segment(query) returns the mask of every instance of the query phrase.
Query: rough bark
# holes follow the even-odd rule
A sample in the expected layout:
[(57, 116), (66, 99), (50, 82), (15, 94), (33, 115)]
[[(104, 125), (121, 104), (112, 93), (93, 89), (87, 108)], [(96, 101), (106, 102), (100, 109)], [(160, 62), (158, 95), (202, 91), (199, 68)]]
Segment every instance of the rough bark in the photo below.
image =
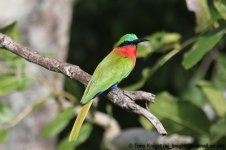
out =
[[(15, 42), (10, 38), (6, 35), (0, 34), (0, 47), (4, 48), (9, 51), (18, 55), (31, 62), (39, 65), (51, 71), (58, 72), (63, 74), (71, 78), (73, 78), (87, 86), (88, 81), (89, 81), (91, 76), (80, 68), (79, 66), (73, 65), (67, 63), (61, 62), (55, 59), (51, 58), (41, 55), (34, 51)], [(153, 124), (159, 133), (159, 134), (164, 135), (168, 133), (166, 131), (159, 120), (152, 114), (146, 109), (140, 106), (135, 103), (136, 100), (142, 100), (149, 101), (153, 102), (154, 96), (153, 94), (142, 91), (134, 91), (130, 92), (128, 91), (124, 91), (119, 88), (115, 88), (117, 89), (110, 90), (106, 95), (109, 100), (116, 105), (127, 111), (141, 115), (145, 117), (149, 121)]]

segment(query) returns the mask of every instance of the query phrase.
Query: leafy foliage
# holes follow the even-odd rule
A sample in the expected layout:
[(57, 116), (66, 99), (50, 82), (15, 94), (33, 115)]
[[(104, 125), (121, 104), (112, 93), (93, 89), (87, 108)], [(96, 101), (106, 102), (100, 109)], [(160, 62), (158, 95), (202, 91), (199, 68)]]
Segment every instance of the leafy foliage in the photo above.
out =
[(223, 117), (226, 116), (226, 103), (225, 99), (223, 95), (223, 90), (220, 89), (215, 87), (210, 83), (208, 82), (204, 82), (204, 81), (200, 83), (199, 84), (202, 90), (208, 101), (216, 112), (217, 115), (219, 115), (219, 117)]
[[(170, 135), (176, 133), (182, 135), (188, 135), (197, 140), (198, 144), (219, 144), (226, 139), (226, 96), (225, 92), (226, 86), (226, 53), (225, 55), (226, 41), (225, 33), (226, 25), (226, 2), (222, 0), (207, 1), (209, 0), (183, 1), (179, 0), (175, 1), (166, 1), (162, 0), (156, 1), (131, 1), (131, 3), (124, 1), (88, 1), (73, 1), (74, 9), (74, 19), (72, 25), (70, 49), (68, 61), (78, 65), (88, 72), (92, 73), (96, 66), (110, 50), (110, 48), (113, 44), (122, 34), (129, 33), (136, 33), (139, 37), (143, 36), (150, 41), (139, 45), (137, 53), (138, 57), (136, 68), (133, 72), (120, 86), (127, 90), (136, 90), (141, 89), (147, 91), (151, 91), (157, 95), (155, 104), (149, 104), (150, 111), (154, 113), (161, 121)], [(99, 149), (98, 144), (104, 141), (102, 135), (104, 130), (87, 123), (82, 127), (79, 138), (76, 142), (68, 142), (68, 136), (69, 131), (65, 131), (74, 115), (73, 108), (63, 109), (56, 118), (42, 131), (42, 135), (46, 138), (61, 134), (67, 135), (59, 140), (57, 149), (81, 149), (88, 145), (96, 145), (91, 149)], [(20, 90), (29, 86), (32, 82), (27, 75), (23, 74), (24, 61), (13, 54), (0, 50), (0, 71), (3, 72), (0, 76), (0, 96), (6, 95), (15, 90)], [(104, 112), (109, 112), (105, 109), (110, 109), (113, 115), (123, 129), (140, 125), (151, 131), (156, 131), (153, 127), (146, 119), (128, 114), (113, 106), (106, 100), (101, 96), (97, 109)], [(79, 84), (68, 79), (65, 80), (65, 89), (77, 97), (81, 97), (84, 87)], [(0, 121), (6, 121), (12, 119), (12, 114), (9, 107), (5, 105), (0, 105)], [(0, 31), (12, 36), (16, 41), (19, 41), (18, 25), (14, 24)], [(4, 142), (7, 136), (7, 130), (0, 130), (0, 141)], [(208, 106), (215, 111), (211, 112), (204, 111), (204, 106)], [(91, 132), (94, 127), (97, 132)]]
[(2, 123), (9, 122), (14, 116), (13, 112), (12, 111), (9, 106), (6, 105), (2, 103), (0, 103), (0, 122)]
[(91, 131), (92, 131), (92, 127), (91, 124), (86, 123), (86, 124), (83, 125), (80, 131), (80, 135), (78, 137), (76, 141), (73, 141), (69, 142), (68, 140), (68, 136), (60, 142), (57, 149), (60, 150), (73, 150), (77, 147), (82, 143), (87, 140), (90, 135)]
[(210, 136), (211, 134), (210, 140), (209, 142), (213, 143), (213, 144), (220, 140), (221, 138), (225, 138), (226, 134), (226, 130), (225, 126), (226, 122), (226, 117), (223, 117), (216, 122), (216, 123), (211, 126), (210, 131)]
[[(22, 90), (29, 87), (32, 83), (32, 79), (29, 75), (25, 74), (24, 68), (25, 66), (25, 60), (10, 52), (8, 52), (2, 49), (0, 49), (0, 101), (2, 97), (7, 95), (16, 90)], [(2, 103), (0, 103), (0, 123), (5, 124), (10, 123), (8, 122), (12, 121), (15, 116), (15, 115), (11, 109), (11, 108), (6, 105)], [(15, 41), (20, 42), (20, 37), (18, 24), (17, 23), (13, 23), (9, 25), (1, 29), (0, 28), (0, 32), (5, 34), (8, 35), (15, 40)], [(8, 129), (2, 128), (0, 130), (0, 141), (6, 141), (7, 137), (7, 133)]]
[(61, 132), (67, 125), (72, 118), (73, 116), (74, 118), (74, 109), (72, 108), (68, 108), (60, 112), (56, 118), (49, 123), (47, 127), (42, 130), (42, 135), (47, 138), (47, 137), (51, 137), (55, 136)]
[[(204, 112), (199, 108), (191, 103), (190, 103), (186, 101), (179, 100), (173, 97), (169, 93), (165, 92), (158, 94), (156, 98), (158, 101), (154, 104), (156, 105), (151, 105), (149, 106), (151, 111), (158, 116), (158, 118), (162, 119), (167, 131), (171, 134), (176, 132), (177, 133), (181, 133), (194, 136), (207, 135), (208, 135), (209, 130), (210, 126), (210, 122), (207, 118)], [(145, 118), (141, 118), (141, 122), (146, 128), (148, 123), (149, 125), (150, 123), (145, 120), (142, 120)], [(194, 116), (195, 113), (195, 118)]]
[[(192, 48), (183, 54), (182, 64), (185, 69), (190, 69), (192, 68), (194, 76), (186, 79), (190, 80), (183, 86), (187, 86), (184, 91), (181, 92), (184, 94), (177, 94), (178, 97), (175, 97), (166, 92), (162, 92), (157, 95), (155, 104), (149, 106), (151, 111), (159, 117), (170, 134), (177, 133), (184, 135), (190, 135), (199, 139), (200, 144), (206, 143), (215, 144), (225, 139), (225, 130), (226, 132), (225, 119), (226, 115), (225, 78), (226, 65), (225, 64), (225, 52), (221, 50), (225, 49), (225, 26), (225, 22), (221, 20), (225, 18), (225, 2), (218, 0), (214, 1), (213, 4), (200, 0), (187, 3), (189, 9), (195, 12), (196, 18), (196, 32), (202, 32), (195, 39), (189, 38), (195, 41), (189, 42)], [(216, 112), (214, 112), (217, 117), (213, 120), (208, 119), (208, 113), (203, 112), (202, 108), (204, 104), (208, 105)], [(140, 118), (140, 122), (145, 128), (153, 130), (153, 128), (144, 118)], [(213, 12), (208, 9), (213, 7), (217, 10), (221, 17), (218, 17), (215, 21), (213, 18), (215, 17)], [(142, 86), (144, 86), (147, 80), (146, 79)], [(215, 67), (211, 67), (213, 63)], [(197, 8), (201, 8), (198, 11)], [(157, 62), (154, 66), (157, 66)]]
[(205, 0), (189, 1), (187, 0), (187, 5), (189, 10), (194, 12), (196, 17), (196, 23), (197, 23), (196, 27), (196, 31), (199, 32), (207, 31), (209, 29), (212, 24), (211, 14), (210, 9), (208, 3), (208, 2), (209, 1)]
[[(11, 92), (15, 90), (21, 90), (27, 87), (32, 83), (32, 78), (25, 74), (24, 73), (25, 60), (10, 52), (5, 51), (1, 49), (0, 50), (0, 61), (2, 61), (5, 63), (1, 64), (0, 65), (0, 71), (2, 72), (0, 75), (0, 84), (1, 82), (0, 89), (0, 96), (6, 95), (6, 94)], [(20, 40), (19, 28), (17, 23), (13, 23), (0, 30), (0, 32), (5, 34), (8, 35), (14, 39), (14, 40), (19, 42)]]
[(206, 53), (213, 49), (216, 44), (220, 41), (224, 34), (225, 30), (226, 29), (217, 29), (213, 31), (211, 31), (205, 35), (199, 37), (195, 43), (192, 47), (191, 50), (184, 54), (183, 64), (186, 69), (188, 69), (190, 68), (199, 62), (203, 57)]
[(214, 0), (214, 5), (220, 14), (222, 18), (226, 20), (226, 1), (222, 0)]
[(8, 130), (0, 130), (0, 143), (2, 143), (6, 142), (7, 136), (8, 136), (7, 131)]

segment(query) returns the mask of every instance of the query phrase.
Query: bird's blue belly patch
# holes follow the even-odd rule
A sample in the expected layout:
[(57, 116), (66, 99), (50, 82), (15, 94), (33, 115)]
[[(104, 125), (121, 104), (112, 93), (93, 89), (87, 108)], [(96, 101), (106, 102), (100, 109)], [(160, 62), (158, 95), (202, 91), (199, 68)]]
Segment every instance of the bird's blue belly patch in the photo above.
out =
[(105, 90), (103, 90), (97, 93), (93, 98), (94, 98), (98, 96), (104, 92), (110, 89), (111, 90), (116, 89), (118, 86), (118, 84), (115, 84), (113, 85), (109, 88)]
[(112, 90), (117, 88), (118, 86), (118, 84), (115, 84), (108, 89), (111, 89)]

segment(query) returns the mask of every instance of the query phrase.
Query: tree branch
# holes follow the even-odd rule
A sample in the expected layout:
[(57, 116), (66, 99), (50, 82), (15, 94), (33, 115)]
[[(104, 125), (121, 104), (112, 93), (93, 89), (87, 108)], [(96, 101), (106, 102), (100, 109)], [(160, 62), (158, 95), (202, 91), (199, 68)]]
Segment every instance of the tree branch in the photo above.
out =
[[(86, 86), (91, 77), (91, 75), (90, 75), (84, 71), (78, 66), (67, 63), (61, 62), (55, 59), (44, 56), (41, 55), (34, 51), (15, 42), (9, 37), (5, 35), (0, 33), (0, 48), (3, 48), (17, 55), (22, 57), (28, 61), (34, 63), (43, 67), (51, 71), (61, 73), (80, 82)], [(136, 100), (142, 100), (154, 102), (154, 95), (150, 93), (142, 91), (134, 91), (130, 92), (128, 91), (124, 91), (119, 88), (116, 88), (116, 89), (108, 91), (106, 95), (109, 100), (116, 105), (127, 111), (143, 116), (154, 125), (158, 132), (162, 135), (166, 135), (167, 133), (166, 131), (159, 120), (151, 113), (147, 110), (140, 106), (135, 103)]]

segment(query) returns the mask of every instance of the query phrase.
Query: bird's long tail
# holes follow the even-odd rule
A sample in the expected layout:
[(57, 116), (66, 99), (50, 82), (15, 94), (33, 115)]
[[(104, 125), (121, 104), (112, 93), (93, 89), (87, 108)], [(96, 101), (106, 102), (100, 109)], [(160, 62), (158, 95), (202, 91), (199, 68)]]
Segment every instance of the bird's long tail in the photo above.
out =
[(85, 117), (86, 117), (91, 105), (92, 105), (93, 101), (92, 99), (91, 101), (84, 105), (81, 109), (76, 119), (72, 129), (69, 137), (69, 141), (72, 141), (77, 139), (80, 129), (85, 119)]

